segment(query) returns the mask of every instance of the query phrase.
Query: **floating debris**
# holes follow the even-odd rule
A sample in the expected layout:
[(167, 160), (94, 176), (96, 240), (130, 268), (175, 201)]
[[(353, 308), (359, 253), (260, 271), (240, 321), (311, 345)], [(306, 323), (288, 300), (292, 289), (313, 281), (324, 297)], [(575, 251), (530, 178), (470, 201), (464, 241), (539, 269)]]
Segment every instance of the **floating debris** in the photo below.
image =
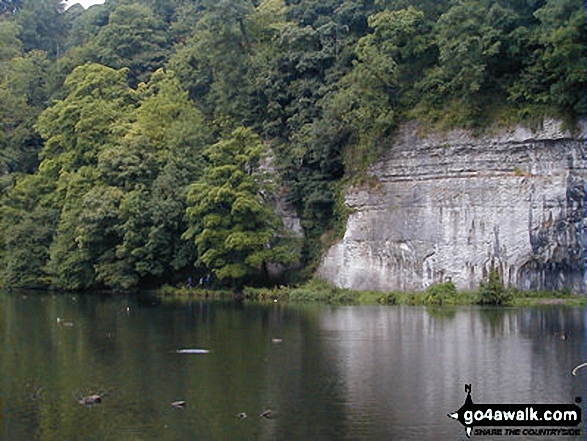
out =
[(575, 376), (577, 375), (577, 371), (582, 368), (585, 367), (587, 367), (587, 362), (585, 363), (579, 364), (579, 365), (575, 367), (572, 371), (572, 375)]
[(101, 403), (103, 397), (107, 394), (103, 393), (105, 394), (92, 394), (78, 399), (79, 404), (83, 405), (87, 407), (91, 407)]
[(246, 419), (247, 419), (247, 414), (243, 412), (242, 412), (238, 414), (237, 413), (237, 417), (243, 420)]
[(175, 401), (169, 404), (174, 408), (177, 409), (183, 409), (186, 405), (187, 404), (186, 401), (178, 400), (180, 401)]
[(206, 354), (211, 352), (210, 350), (202, 349), (180, 349), (175, 352), (182, 354)]
[(269, 409), (266, 410), (260, 414), (260, 416), (269, 419), (271, 419), (273, 415), (271, 410)]
[(280, 338), (272, 338), (271, 341), (272, 343), (277, 344), (282, 343), (283, 340)]
[(67, 321), (59, 317), (56, 320), (57, 324), (64, 327), (73, 327), (74, 325), (74, 323), (70, 321)]

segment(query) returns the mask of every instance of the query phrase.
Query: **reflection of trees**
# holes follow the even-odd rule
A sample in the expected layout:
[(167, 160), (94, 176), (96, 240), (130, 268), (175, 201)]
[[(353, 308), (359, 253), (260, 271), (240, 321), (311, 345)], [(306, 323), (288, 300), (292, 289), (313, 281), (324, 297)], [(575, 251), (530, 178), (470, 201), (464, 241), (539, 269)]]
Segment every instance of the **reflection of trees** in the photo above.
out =
[[(338, 308), (292, 307), (194, 301), (153, 305), (152, 299), (28, 294), (27, 298), (17, 295), (0, 295), (0, 384), (2, 388), (1, 437), (51, 440), (91, 438), (122, 439), (130, 431), (148, 439), (339, 439), (363, 432), (389, 435), (390, 431), (410, 430), (411, 414), (421, 411), (432, 415), (444, 403), (461, 403), (461, 381), (473, 381), (479, 391), (499, 398), (515, 396), (519, 400), (555, 402), (584, 395), (584, 377), (570, 377), (571, 368), (585, 359), (585, 310), (566, 308), (445, 308), (379, 307)], [(90, 409), (80, 406), (71, 395), (78, 389), (85, 392), (107, 390), (103, 404)], [(213, 352), (203, 355), (180, 355), (174, 351), (180, 348), (206, 348)], [(421, 432), (439, 439), (445, 427), (418, 427)], [(186, 400), (187, 408), (177, 411), (168, 404), (176, 400)], [(258, 415), (268, 408), (276, 414), (273, 420), (264, 419)], [(58, 326), (57, 316), (74, 323), (73, 327)], [(244, 422), (235, 417), (241, 411), (250, 417)]]
[[(312, 438), (316, 433), (328, 434), (343, 423), (339, 404), (343, 401), (332, 362), (317, 337), (317, 318), (311, 314), (278, 306), (243, 305), (194, 301), (182, 304), (153, 305), (149, 299), (60, 295), (53, 296), (29, 294), (25, 300), (19, 295), (1, 296), (0, 384), (2, 388), (2, 434), (10, 434), (11, 439), (51, 440), (93, 438), (120, 440), (123, 433), (135, 433), (147, 439), (230, 439), (235, 433), (245, 439)], [(103, 391), (108, 393), (101, 404), (89, 409), (79, 405), (73, 396), (77, 390), (84, 393)], [(318, 390), (327, 397), (326, 404), (318, 409), (307, 406), (308, 400)], [(205, 355), (180, 355), (174, 351), (179, 348), (207, 348), (213, 352)], [(181, 411), (173, 410), (168, 403), (180, 399), (188, 403)], [(277, 417), (266, 421), (257, 414), (271, 408)], [(72, 327), (60, 326), (56, 321), (57, 316), (74, 323)], [(244, 424), (234, 415), (245, 411), (250, 417)], [(282, 338), (282, 343), (271, 343), (272, 336)]]
[(511, 310), (502, 308), (482, 307), (477, 309), (479, 312), (479, 316), (484, 329), (488, 329), (492, 337), (498, 337), (503, 336), (506, 332), (506, 325), (507, 319)]
[[(1, 415), (13, 415), (26, 419), (26, 427), (18, 427), (10, 418), (4, 421), (4, 426), (0, 435), (12, 434), (23, 439), (34, 439), (38, 436), (40, 424), (40, 412), (38, 408), (38, 402), (32, 400), (30, 395), (32, 384), (37, 382), (35, 368), (23, 363), (23, 348), (15, 348), (11, 344), (17, 340), (20, 329), (26, 325), (26, 317), (23, 313), (22, 308), (18, 308), (17, 294), (9, 296), (1, 296), (2, 308), (0, 312), (0, 335), (1, 339), (0, 346), (0, 373), (2, 397), (3, 401)], [(34, 314), (36, 308), (31, 307), (29, 313)], [(42, 350), (45, 345), (41, 344), (36, 346)], [(19, 375), (12, 374), (19, 371)]]
[[(265, 378), (266, 382), (263, 402), (277, 411), (278, 417), (272, 426), (266, 425), (261, 439), (332, 439), (334, 434), (346, 433), (346, 419), (340, 403), (345, 402), (343, 386), (340, 381), (341, 373), (337, 371), (336, 354), (332, 347), (325, 345), (324, 339), (317, 337), (320, 333), (320, 315), (317, 308), (299, 306), (284, 308), (271, 308), (268, 333), (283, 339), (280, 344), (271, 344)], [(323, 397), (318, 403), (312, 397)]]
[(425, 309), (429, 315), (435, 319), (440, 320), (451, 320), (456, 317), (457, 309), (449, 307), (438, 307), (430, 306)]

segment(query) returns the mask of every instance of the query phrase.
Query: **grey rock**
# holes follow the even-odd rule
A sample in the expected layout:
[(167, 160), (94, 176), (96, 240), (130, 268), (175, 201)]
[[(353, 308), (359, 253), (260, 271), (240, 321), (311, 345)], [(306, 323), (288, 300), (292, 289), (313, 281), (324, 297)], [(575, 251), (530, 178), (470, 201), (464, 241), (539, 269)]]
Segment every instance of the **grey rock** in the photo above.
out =
[(549, 120), (537, 131), (521, 127), (476, 136), (464, 130), (457, 130), (444, 134), (421, 134), (417, 124), (405, 124), (386, 156), (370, 167), (373, 182), (360, 188), (351, 188), (346, 194), (346, 203), (353, 211), (348, 220), (344, 238), (327, 252), (318, 271), (321, 277), (339, 287), (367, 290), (392, 291), (420, 291), (435, 283), (452, 280), (461, 291), (475, 289), (493, 266), (499, 271), (505, 283), (526, 290), (560, 289), (566, 287), (575, 292), (585, 292), (585, 246), (587, 242), (585, 202), (586, 162), (585, 132), (571, 133), (562, 129), (560, 122)]

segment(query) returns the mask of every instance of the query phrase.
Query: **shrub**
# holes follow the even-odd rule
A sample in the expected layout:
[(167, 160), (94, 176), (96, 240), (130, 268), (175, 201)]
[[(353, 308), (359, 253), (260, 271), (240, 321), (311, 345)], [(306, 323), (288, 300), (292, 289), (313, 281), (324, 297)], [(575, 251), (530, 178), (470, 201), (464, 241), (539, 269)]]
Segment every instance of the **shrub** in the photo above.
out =
[(451, 304), (456, 299), (457, 293), (456, 287), (452, 281), (448, 281), (441, 284), (430, 285), (426, 291), (426, 295), (425, 304), (433, 306), (440, 306), (444, 304)]
[(358, 297), (358, 293), (345, 289), (336, 288), (323, 281), (314, 279), (300, 287), (292, 289), (289, 294), (289, 299), (291, 302), (306, 303), (311, 303), (315, 302), (331, 304), (353, 304), (357, 302)]
[(498, 272), (495, 268), (492, 268), (487, 278), (481, 282), (479, 290), (477, 304), (481, 305), (502, 306), (509, 304), (512, 300), (512, 293), (507, 289), (505, 287)]
[(378, 298), (377, 301), (378, 303), (386, 305), (394, 305), (398, 304), (398, 298), (396, 294), (397, 293), (387, 293)]

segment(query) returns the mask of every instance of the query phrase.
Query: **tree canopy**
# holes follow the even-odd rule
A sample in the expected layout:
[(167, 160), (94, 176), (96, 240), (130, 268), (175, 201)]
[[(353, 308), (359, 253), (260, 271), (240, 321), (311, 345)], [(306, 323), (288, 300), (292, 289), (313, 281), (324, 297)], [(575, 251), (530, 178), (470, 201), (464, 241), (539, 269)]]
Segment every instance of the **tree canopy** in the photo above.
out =
[(184, 236), (195, 241), (200, 261), (220, 280), (229, 279), (234, 283), (255, 275), (260, 268), (266, 273), (268, 263), (291, 263), (295, 258), (285, 244), (279, 244), (284, 234), (281, 222), (269, 204), (271, 189), (259, 168), (265, 149), (261, 139), (249, 129), (237, 128), (228, 138), (221, 140), (204, 151), (208, 164), (203, 176), (189, 187), (187, 216), (192, 226)]
[[(430, 126), (479, 128), (494, 122), (517, 123), (553, 116), (573, 123), (586, 115), (585, 8), (580, 0), (362, 0), (221, 0), (112, 0), (85, 10), (78, 6), (65, 10), (61, 0), (0, 1), (0, 143), (0, 277), (3, 284), (14, 286), (54, 286), (66, 289), (132, 289), (180, 281), (195, 275), (215, 274), (217, 282), (240, 286), (245, 279), (266, 283), (269, 264), (294, 264), (304, 274), (311, 273), (325, 243), (345, 218), (338, 202), (345, 185), (362, 176), (367, 165), (385, 151), (398, 125), (415, 118)], [(288, 202), (301, 218), (304, 237), (297, 242), (283, 229), (275, 207)]]

